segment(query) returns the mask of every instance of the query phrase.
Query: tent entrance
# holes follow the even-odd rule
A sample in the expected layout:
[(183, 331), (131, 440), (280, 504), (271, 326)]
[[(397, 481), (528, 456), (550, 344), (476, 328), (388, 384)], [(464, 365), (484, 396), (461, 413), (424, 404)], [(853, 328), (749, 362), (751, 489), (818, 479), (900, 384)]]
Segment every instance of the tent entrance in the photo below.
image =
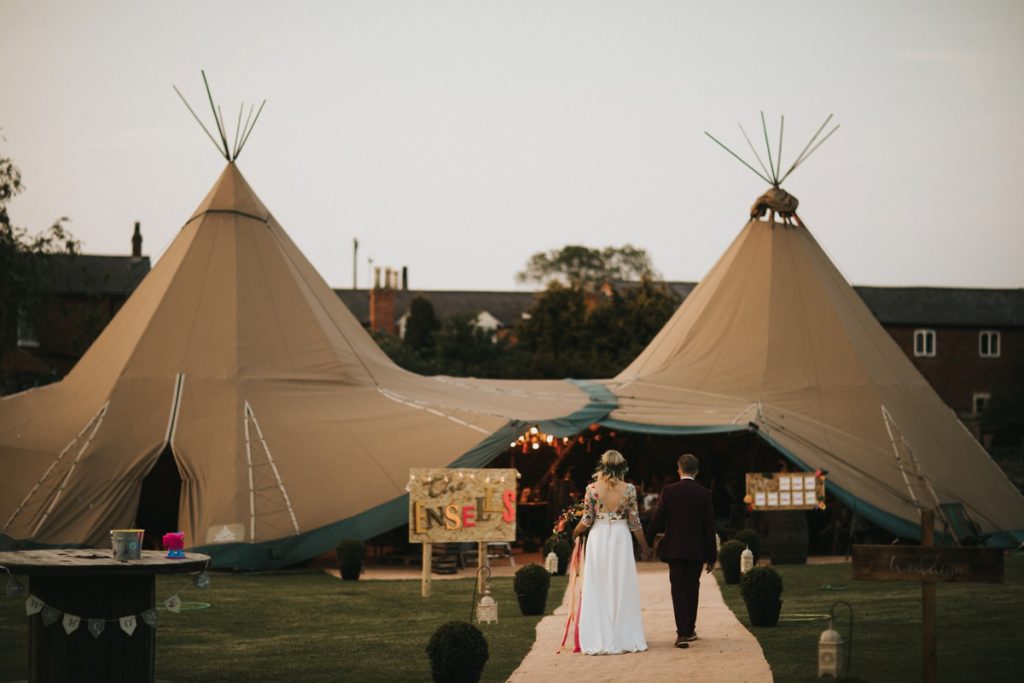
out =
[(145, 547), (151, 549), (160, 549), (162, 536), (166, 533), (180, 531), (178, 519), (182, 480), (170, 444), (164, 447), (156, 463), (143, 480), (139, 503), (136, 516), (136, 527), (145, 530)]

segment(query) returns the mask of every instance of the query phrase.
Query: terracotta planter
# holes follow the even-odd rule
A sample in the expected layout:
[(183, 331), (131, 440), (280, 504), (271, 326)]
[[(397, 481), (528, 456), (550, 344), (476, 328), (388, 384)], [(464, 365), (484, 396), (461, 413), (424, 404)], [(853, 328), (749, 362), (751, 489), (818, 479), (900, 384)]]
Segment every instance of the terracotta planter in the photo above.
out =
[(362, 567), (362, 563), (347, 563), (345, 564), (340, 564), (340, 571), (342, 579), (353, 581), (358, 580), (361, 573)]
[(767, 627), (775, 626), (778, 622), (781, 609), (782, 601), (777, 599), (773, 601), (771, 600), (752, 602), (754, 601), (745, 601), (746, 606), (749, 618), (752, 626)]
[(522, 614), (526, 616), (543, 615), (546, 610), (546, 606), (547, 592), (536, 594), (517, 594), (517, 598)]

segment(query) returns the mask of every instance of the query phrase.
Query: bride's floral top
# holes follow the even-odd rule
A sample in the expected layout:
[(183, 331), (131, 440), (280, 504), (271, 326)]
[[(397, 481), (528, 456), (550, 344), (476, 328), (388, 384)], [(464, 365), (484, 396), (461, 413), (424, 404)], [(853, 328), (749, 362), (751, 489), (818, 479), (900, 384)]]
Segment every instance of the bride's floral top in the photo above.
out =
[(642, 528), (639, 517), (636, 491), (634, 485), (627, 483), (625, 491), (617, 507), (611, 511), (607, 511), (599, 497), (595, 482), (587, 486), (584, 503), (584, 509), (581, 521), (587, 527), (593, 526), (595, 520), (618, 520), (627, 519), (630, 531), (636, 531)]

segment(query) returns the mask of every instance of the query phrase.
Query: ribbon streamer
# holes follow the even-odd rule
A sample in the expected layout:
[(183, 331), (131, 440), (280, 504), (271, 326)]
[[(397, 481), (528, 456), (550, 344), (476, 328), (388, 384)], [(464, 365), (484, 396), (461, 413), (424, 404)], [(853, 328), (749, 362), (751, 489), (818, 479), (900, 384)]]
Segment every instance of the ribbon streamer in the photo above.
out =
[(562, 640), (557, 655), (565, 651), (570, 627), (573, 626), (574, 644), (573, 653), (581, 652), (579, 641), (579, 615), (582, 604), (582, 589), (584, 577), (583, 572), (585, 561), (585, 540), (581, 537), (577, 537), (575, 543), (570, 564), (568, 571), (570, 600), (568, 614)]

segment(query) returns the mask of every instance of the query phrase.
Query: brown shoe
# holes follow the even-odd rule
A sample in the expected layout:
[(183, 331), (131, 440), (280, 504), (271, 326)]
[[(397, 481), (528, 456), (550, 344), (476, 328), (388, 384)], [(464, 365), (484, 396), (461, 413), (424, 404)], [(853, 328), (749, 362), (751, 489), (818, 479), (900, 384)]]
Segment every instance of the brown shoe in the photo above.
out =
[(677, 637), (674, 644), (675, 648), (685, 649), (689, 647), (689, 643), (682, 637)]

